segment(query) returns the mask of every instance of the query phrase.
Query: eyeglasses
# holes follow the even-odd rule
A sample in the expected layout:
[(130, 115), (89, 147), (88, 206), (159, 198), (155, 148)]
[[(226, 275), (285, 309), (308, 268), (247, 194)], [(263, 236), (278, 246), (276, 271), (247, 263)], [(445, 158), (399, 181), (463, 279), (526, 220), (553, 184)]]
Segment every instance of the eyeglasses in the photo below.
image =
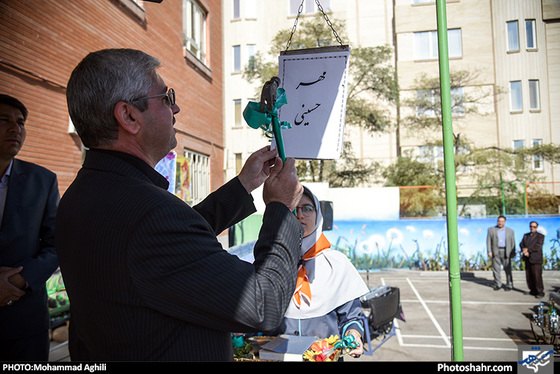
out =
[(530, 228), (536, 228), (539, 226), (534, 225), (530, 225)]
[(175, 105), (175, 101), (176, 97), (175, 96), (175, 92), (173, 88), (169, 88), (169, 89), (166, 93), (144, 97), (137, 98), (132, 100), (132, 101), (136, 101), (146, 99), (152, 98), (161, 97), (165, 96), (167, 101), (167, 105), (171, 106)]
[(297, 206), (296, 209), (296, 214), (299, 210), (303, 215), (307, 216), (311, 215), (315, 210), (315, 209), (313, 206), (309, 205), (306, 205), (302, 206)]

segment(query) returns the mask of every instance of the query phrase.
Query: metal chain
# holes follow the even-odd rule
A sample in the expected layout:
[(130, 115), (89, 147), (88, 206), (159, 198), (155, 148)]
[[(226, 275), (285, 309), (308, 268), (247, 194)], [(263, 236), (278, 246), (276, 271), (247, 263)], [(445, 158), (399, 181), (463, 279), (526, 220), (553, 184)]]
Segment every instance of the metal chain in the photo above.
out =
[(331, 29), (336, 39), (339, 43), (341, 45), (343, 45), (343, 43), (338, 34), (335, 30), (331, 22), (328, 17), (319, 1), (320, 0), (315, 0), (317, 7), (322, 14), (327, 24)]
[(288, 50), (291, 44), (292, 38), (294, 34), (298, 23), (299, 17), (301, 13), (303, 10), (303, 5), (305, 0), (302, 0), (301, 4), (299, 6), (297, 15), (291, 32), (290, 37), (287, 43), (286, 47), (286, 51)]
[[(319, 1), (320, 0), (315, 0), (318, 9), (322, 14), (325, 21), (332, 31), (334, 36), (340, 45), (344, 45), (342, 41), (332, 24)], [(288, 50), (291, 44), (293, 36), (296, 30), (299, 19), (299, 17), (303, 10), (303, 5), (305, 0), (302, 0), (299, 6), (297, 15), (293, 26), (291, 32), (289, 39), (286, 46), (286, 51)]]

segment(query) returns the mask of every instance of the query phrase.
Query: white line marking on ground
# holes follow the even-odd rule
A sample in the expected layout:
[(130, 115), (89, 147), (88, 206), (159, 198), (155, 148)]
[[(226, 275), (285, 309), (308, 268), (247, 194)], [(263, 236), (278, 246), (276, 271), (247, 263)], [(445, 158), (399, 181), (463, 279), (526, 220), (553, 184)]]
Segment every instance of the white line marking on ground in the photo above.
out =
[[(471, 304), (476, 305), (480, 304), (487, 305), (525, 305), (532, 306), (536, 305), (535, 302), (527, 303), (529, 302), (504, 302), (482, 301), (468, 301), (462, 300), (462, 304)], [(449, 300), (424, 300), (425, 303), (444, 304), (449, 304)], [(418, 303), (418, 300), (408, 299), (401, 299), (400, 302)]]
[(419, 300), (438, 331), (443, 339), (447, 346), (447, 347), (451, 347), (451, 345), (450, 341), (445, 333), (422, 298), (408, 277), (407, 281)]

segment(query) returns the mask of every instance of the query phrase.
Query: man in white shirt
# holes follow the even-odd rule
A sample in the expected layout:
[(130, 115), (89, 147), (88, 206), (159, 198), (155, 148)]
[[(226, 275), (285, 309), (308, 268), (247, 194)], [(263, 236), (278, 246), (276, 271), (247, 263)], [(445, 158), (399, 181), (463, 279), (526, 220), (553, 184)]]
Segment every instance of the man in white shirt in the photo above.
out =
[(503, 216), (498, 216), (497, 225), (488, 229), (487, 240), (487, 247), (488, 255), (492, 260), (492, 268), (494, 279), (494, 290), (500, 290), (503, 286), (501, 278), (501, 268), (503, 267), (506, 274), (506, 283), (504, 288), (507, 292), (513, 288), (513, 284), (511, 268), (511, 258), (513, 258), (515, 254), (515, 245), (514, 231), (506, 226), (505, 228), (506, 218)]

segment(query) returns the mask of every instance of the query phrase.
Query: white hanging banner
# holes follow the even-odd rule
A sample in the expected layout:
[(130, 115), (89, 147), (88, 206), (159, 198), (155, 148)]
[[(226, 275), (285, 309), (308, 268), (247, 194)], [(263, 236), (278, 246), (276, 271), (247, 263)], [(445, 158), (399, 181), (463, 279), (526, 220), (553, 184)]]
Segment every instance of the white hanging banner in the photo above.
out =
[(279, 77), (281, 81), (281, 87), (285, 90), (288, 103), (279, 109), (279, 120), (290, 123), (290, 128), (282, 128), (282, 135), (286, 157), (291, 157), (299, 159), (336, 159), (340, 157), (343, 147), (347, 92), (347, 78), (350, 50), (349, 46), (328, 47), (282, 52), (279, 58)]

